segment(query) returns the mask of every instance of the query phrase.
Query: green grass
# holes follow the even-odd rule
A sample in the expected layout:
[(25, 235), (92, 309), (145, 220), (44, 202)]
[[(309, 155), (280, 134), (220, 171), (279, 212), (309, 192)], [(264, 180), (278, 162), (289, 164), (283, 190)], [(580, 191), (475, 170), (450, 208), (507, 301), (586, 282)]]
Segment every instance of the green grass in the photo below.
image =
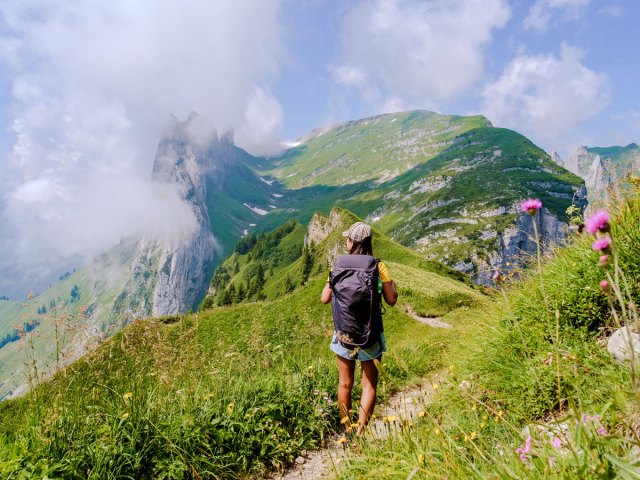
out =
[[(363, 478), (365, 472), (378, 478), (501, 478), (638, 478), (637, 461), (630, 452), (640, 445), (637, 419), (640, 414), (640, 392), (633, 385), (631, 369), (617, 364), (599, 342), (601, 336), (615, 326), (606, 294), (597, 285), (606, 273), (597, 265), (598, 255), (589, 248), (594, 237), (586, 235), (575, 239), (569, 247), (557, 250), (544, 263), (541, 275), (534, 268), (523, 282), (513, 284), (496, 301), (468, 312), (445, 356), (449, 372), (442, 388), (437, 391), (431, 404), (424, 406), (424, 417), (412, 419), (412, 425), (387, 440), (361, 443), (361, 451), (339, 469), (337, 477), (342, 479)], [(640, 263), (636, 254), (640, 248), (640, 198), (637, 194), (615, 207), (612, 236), (635, 303), (640, 300)], [(524, 448), (528, 434), (532, 436), (531, 450), (521, 459), (517, 448)], [(562, 444), (559, 449), (551, 443), (554, 436)]]
[[(274, 300), (214, 308), (190, 315), (138, 320), (98, 348), (22, 398), (0, 403), (0, 477), (5, 478), (45, 477), (54, 478), (255, 478), (291, 463), (301, 451), (320, 447), (329, 435), (340, 428), (340, 416), (336, 406), (337, 368), (334, 356), (328, 348), (333, 328), (329, 306), (320, 304), (319, 294), (326, 280), (326, 270), (318, 264), (307, 284), (288, 295), (277, 294)], [(438, 273), (434, 264), (379, 234), (375, 252), (389, 262), (392, 276), (398, 278), (402, 302), (416, 301), (415, 309), (423, 309), (418, 296), (452, 320), (462, 322), (469, 307), (487, 301), (485, 297), (464, 283)], [(421, 325), (404, 313), (404, 303), (388, 309), (384, 319), (389, 351), (384, 360), (385, 374), (379, 390), (382, 401), (395, 390), (441, 367), (450, 333)], [(341, 240), (342, 224), (318, 248)], [(353, 219), (348, 212), (339, 212), (347, 223)]]

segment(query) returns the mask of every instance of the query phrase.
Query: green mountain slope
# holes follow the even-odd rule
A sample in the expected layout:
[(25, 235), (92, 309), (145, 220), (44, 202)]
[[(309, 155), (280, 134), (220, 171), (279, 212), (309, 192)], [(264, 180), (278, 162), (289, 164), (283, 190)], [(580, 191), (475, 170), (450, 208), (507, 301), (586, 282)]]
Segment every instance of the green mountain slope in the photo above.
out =
[(546, 242), (553, 243), (564, 238), (563, 224), (566, 220), (565, 210), (573, 203), (584, 205), (583, 181), (555, 163), (544, 151), (516, 132), (492, 127), (484, 117), (456, 117), (419, 111), (384, 115), (344, 124), (330, 130), (313, 134), (302, 144), (270, 162), (270, 168), (261, 172), (276, 178), (291, 190), (284, 191), (283, 208), (278, 208), (258, 225), (271, 228), (292, 217), (306, 223), (315, 210), (326, 211), (334, 205), (347, 208), (402, 243), (469, 274), (479, 283), (489, 283), (493, 270), (505, 268), (507, 264), (520, 264), (522, 253), (531, 252), (535, 246), (520, 231), (518, 203), (526, 197), (540, 197), (545, 204), (547, 229), (541, 228)]
[[(336, 404), (336, 361), (328, 346), (332, 332), (331, 309), (319, 302), (319, 293), (326, 280), (326, 266), (314, 270), (307, 283), (290, 294), (268, 301), (213, 308), (196, 314), (162, 319), (138, 320), (91, 353), (22, 398), (0, 403), (0, 474), (6, 477), (28, 472), (38, 476), (103, 478), (129, 476), (135, 478), (257, 478), (266, 470), (277, 468), (293, 461), (300, 451), (322, 445), (328, 434), (341, 425)], [(401, 303), (387, 310), (384, 322), (390, 350), (384, 359), (385, 372), (380, 385), (381, 399), (402, 385), (441, 366), (443, 350), (450, 332), (419, 324), (403, 312), (408, 304), (420, 312), (432, 307), (452, 325), (463, 324), (469, 310), (487, 299), (464, 283), (420, 267), (429, 262), (377, 233), (376, 254), (388, 261), (392, 276), (398, 279)], [(340, 234), (343, 225), (335, 225), (316, 246), (319, 257), (332, 253), (319, 250)], [(279, 246), (298, 236), (299, 226), (293, 224), (292, 237), (283, 236)]]
[[(250, 234), (239, 241), (234, 252), (216, 271), (212, 280), (209, 296), (205, 300), (204, 307), (267, 299), (276, 299), (302, 285), (315, 273), (328, 273), (336, 255), (345, 253), (345, 239), (340, 234), (355, 222), (362, 220), (345, 209), (333, 208), (328, 216), (320, 213), (314, 214), (306, 229), (292, 220), (268, 233)], [(375, 255), (379, 251), (385, 252), (385, 261), (393, 261), (451, 278), (457, 282), (461, 281), (471, 285), (467, 276), (440, 263), (426, 259), (413, 250), (397, 244), (374, 227), (373, 244)]]

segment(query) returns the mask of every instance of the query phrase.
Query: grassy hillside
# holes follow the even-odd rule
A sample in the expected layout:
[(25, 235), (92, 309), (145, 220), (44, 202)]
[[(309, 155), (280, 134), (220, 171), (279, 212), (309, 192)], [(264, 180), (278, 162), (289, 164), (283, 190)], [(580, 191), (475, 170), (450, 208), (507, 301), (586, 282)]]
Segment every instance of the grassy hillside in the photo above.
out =
[[(159, 319), (138, 320), (98, 348), (22, 398), (0, 403), (0, 476), (11, 479), (29, 475), (54, 478), (254, 478), (292, 462), (300, 451), (320, 446), (330, 433), (340, 428), (340, 416), (336, 405), (337, 367), (328, 346), (332, 332), (330, 307), (319, 302), (319, 295), (326, 278), (326, 266), (314, 269), (307, 283), (288, 295), (277, 294), (272, 300), (208, 309), (197, 314)], [(388, 309), (384, 322), (390, 351), (385, 355), (380, 394), (384, 399), (390, 392), (442, 366), (442, 357), (452, 333), (422, 325), (403, 313), (408, 301), (418, 311), (433, 311), (452, 324), (463, 324), (469, 310), (488, 299), (463, 283), (435, 272), (434, 264), (379, 235), (375, 253), (388, 261), (392, 276), (398, 279), (402, 303)], [(340, 236), (342, 224), (324, 240)], [(300, 227), (294, 224), (293, 237), (299, 238)], [(329, 243), (318, 242), (316, 249)]]
[[(328, 217), (318, 212), (311, 219), (307, 229), (292, 220), (266, 234), (262, 232), (249, 234), (239, 241), (233, 254), (216, 270), (211, 283), (210, 293), (203, 303), (203, 307), (253, 301), (263, 299), (275, 299), (294, 290), (307, 282), (310, 275), (321, 273), (327, 275), (336, 255), (346, 253), (345, 239), (341, 234), (351, 225), (360, 219), (347, 210), (334, 207)], [(373, 244), (375, 256), (384, 251), (384, 262), (395, 261), (454, 279), (472, 285), (467, 276), (435, 261), (427, 260), (418, 253), (391, 240), (378, 229), (373, 229)], [(305, 246), (305, 236), (309, 239)]]
[[(91, 265), (66, 275), (44, 291), (20, 302), (0, 301), (0, 339), (21, 329), (19, 338), (0, 347), (0, 399), (16, 394), (23, 393), (32, 381), (49, 377), (59, 366), (65, 364), (92, 349), (116, 328), (120, 328), (131, 316), (125, 309), (132, 307), (124, 301), (122, 286), (126, 284), (130, 273), (131, 245), (124, 242), (97, 258)], [(25, 324), (32, 324), (34, 328), (24, 330)], [(144, 296), (139, 292), (138, 301)], [(119, 305), (124, 309), (117, 312)]]
[(494, 268), (519, 261), (517, 257), (501, 258), (501, 240), (506, 228), (515, 224), (518, 211), (514, 206), (523, 198), (537, 197), (543, 200), (548, 211), (560, 221), (566, 221), (566, 209), (574, 203), (581, 205), (584, 200), (577, 194), (585, 182), (551, 160), (549, 156), (525, 137), (511, 130), (495, 128), (483, 117), (463, 117), (440, 115), (431, 112), (415, 111), (380, 116), (340, 125), (332, 129), (312, 134), (300, 145), (273, 160), (262, 173), (276, 178), (289, 189), (282, 192), (284, 196), (272, 213), (258, 222), (258, 228), (273, 228), (291, 217), (306, 224), (316, 210), (327, 212), (336, 205), (354, 212), (399, 242), (469, 274), (475, 279), (490, 277)]
[[(610, 258), (618, 257), (619, 271), (611, 263), (607, 269), (598, 265), (598, 254), (592, 250), (593, 235), (578, 236), (570, 247), (556, 251), (543, 265), (542, 271), (532, 271), (524, 282), (507, 286), (503, 300), (478, 309), (470, 316), (448, 351), (449, 375), (430, 405), (425, 405), (423, 416), (411, 420), (412, 425), (388, 440), (361, 444), (361, 453), (339, 469), (338, 479), (362, 478), (365, 473), (380, 478), (539, 478), (640, 478), (638, 450), (639, 446), (640, 391), (635, 368), (616, 363), (605, 348), (606, 337), (623, 322), (634, 332), (639, 328), (637, 306), (640, 299), (640, 264), (637, 253), (640, 248), (640, 199), (637, 188), (631, 198), (611, 208), (614, 251)], [(603, 290), (598, 283), (609, 274), (611, 290)]]

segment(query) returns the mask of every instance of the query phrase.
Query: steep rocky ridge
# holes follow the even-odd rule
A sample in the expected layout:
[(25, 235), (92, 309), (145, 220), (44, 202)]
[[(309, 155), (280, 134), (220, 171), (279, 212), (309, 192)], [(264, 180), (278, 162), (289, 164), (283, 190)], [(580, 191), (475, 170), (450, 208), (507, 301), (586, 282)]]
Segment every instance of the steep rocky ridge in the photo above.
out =
[[(27, 378), (21, 370), (26, 357), (16, 353), (25, 350), (27, 342), (34, 342), (32, 362), (45, 377), (57, 366), (54, 360), (57, 346), (63, 351), (62, 365), (74, 359), (138, 317), (166, 315), (185, 312), (197, 306), (205, 295), (214, 267), (230, 252), (237, 241), (277, 199), (278, 189), (254, 173), (253, 169), (261, 160), (234, 146), (231, 133), (220, 137), (215, 130), (206, 129), (203, 118), (192, 113), (186, 122), (173, 119), (159, 143), (152, 173), (153, 184), (175, 186), (193, 214), (192, 226), (168, 235), (145, 233), (128, 238), (70, 276), (29, 301), (24, 309), (16, 302), (6, 303), (1, 311), (7, 313), (1, 324), (18, 325), (35, 320), (39, 322), (33, 333), (0, 349), (0, 398), (20, 393), (25, 390)], [(74, 324), (59, 341), (55, 340), (59, 318), (72, 315)], [(58, 306), (56, 311), (41, 315), (35, 312), (54, 300)], [(79, 296), (70, 299), (69, 292), (75, 286)]]

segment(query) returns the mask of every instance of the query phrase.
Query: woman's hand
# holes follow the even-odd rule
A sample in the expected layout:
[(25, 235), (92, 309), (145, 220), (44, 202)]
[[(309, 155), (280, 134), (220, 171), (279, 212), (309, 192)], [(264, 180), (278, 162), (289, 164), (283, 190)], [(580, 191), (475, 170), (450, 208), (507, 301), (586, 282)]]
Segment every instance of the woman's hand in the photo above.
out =
[(389, 282), (384, 282), (382, 285), (382, 294), (386, 303), (391, 306), (395, 305), (397, 301), (398, 295), (395, 282), (393, 280)]
[(324, 305), (330, 302), (332, 297), (332, 290), (331, 290), (329, 282), (327, 281), (321, 293), (321, 301)]

